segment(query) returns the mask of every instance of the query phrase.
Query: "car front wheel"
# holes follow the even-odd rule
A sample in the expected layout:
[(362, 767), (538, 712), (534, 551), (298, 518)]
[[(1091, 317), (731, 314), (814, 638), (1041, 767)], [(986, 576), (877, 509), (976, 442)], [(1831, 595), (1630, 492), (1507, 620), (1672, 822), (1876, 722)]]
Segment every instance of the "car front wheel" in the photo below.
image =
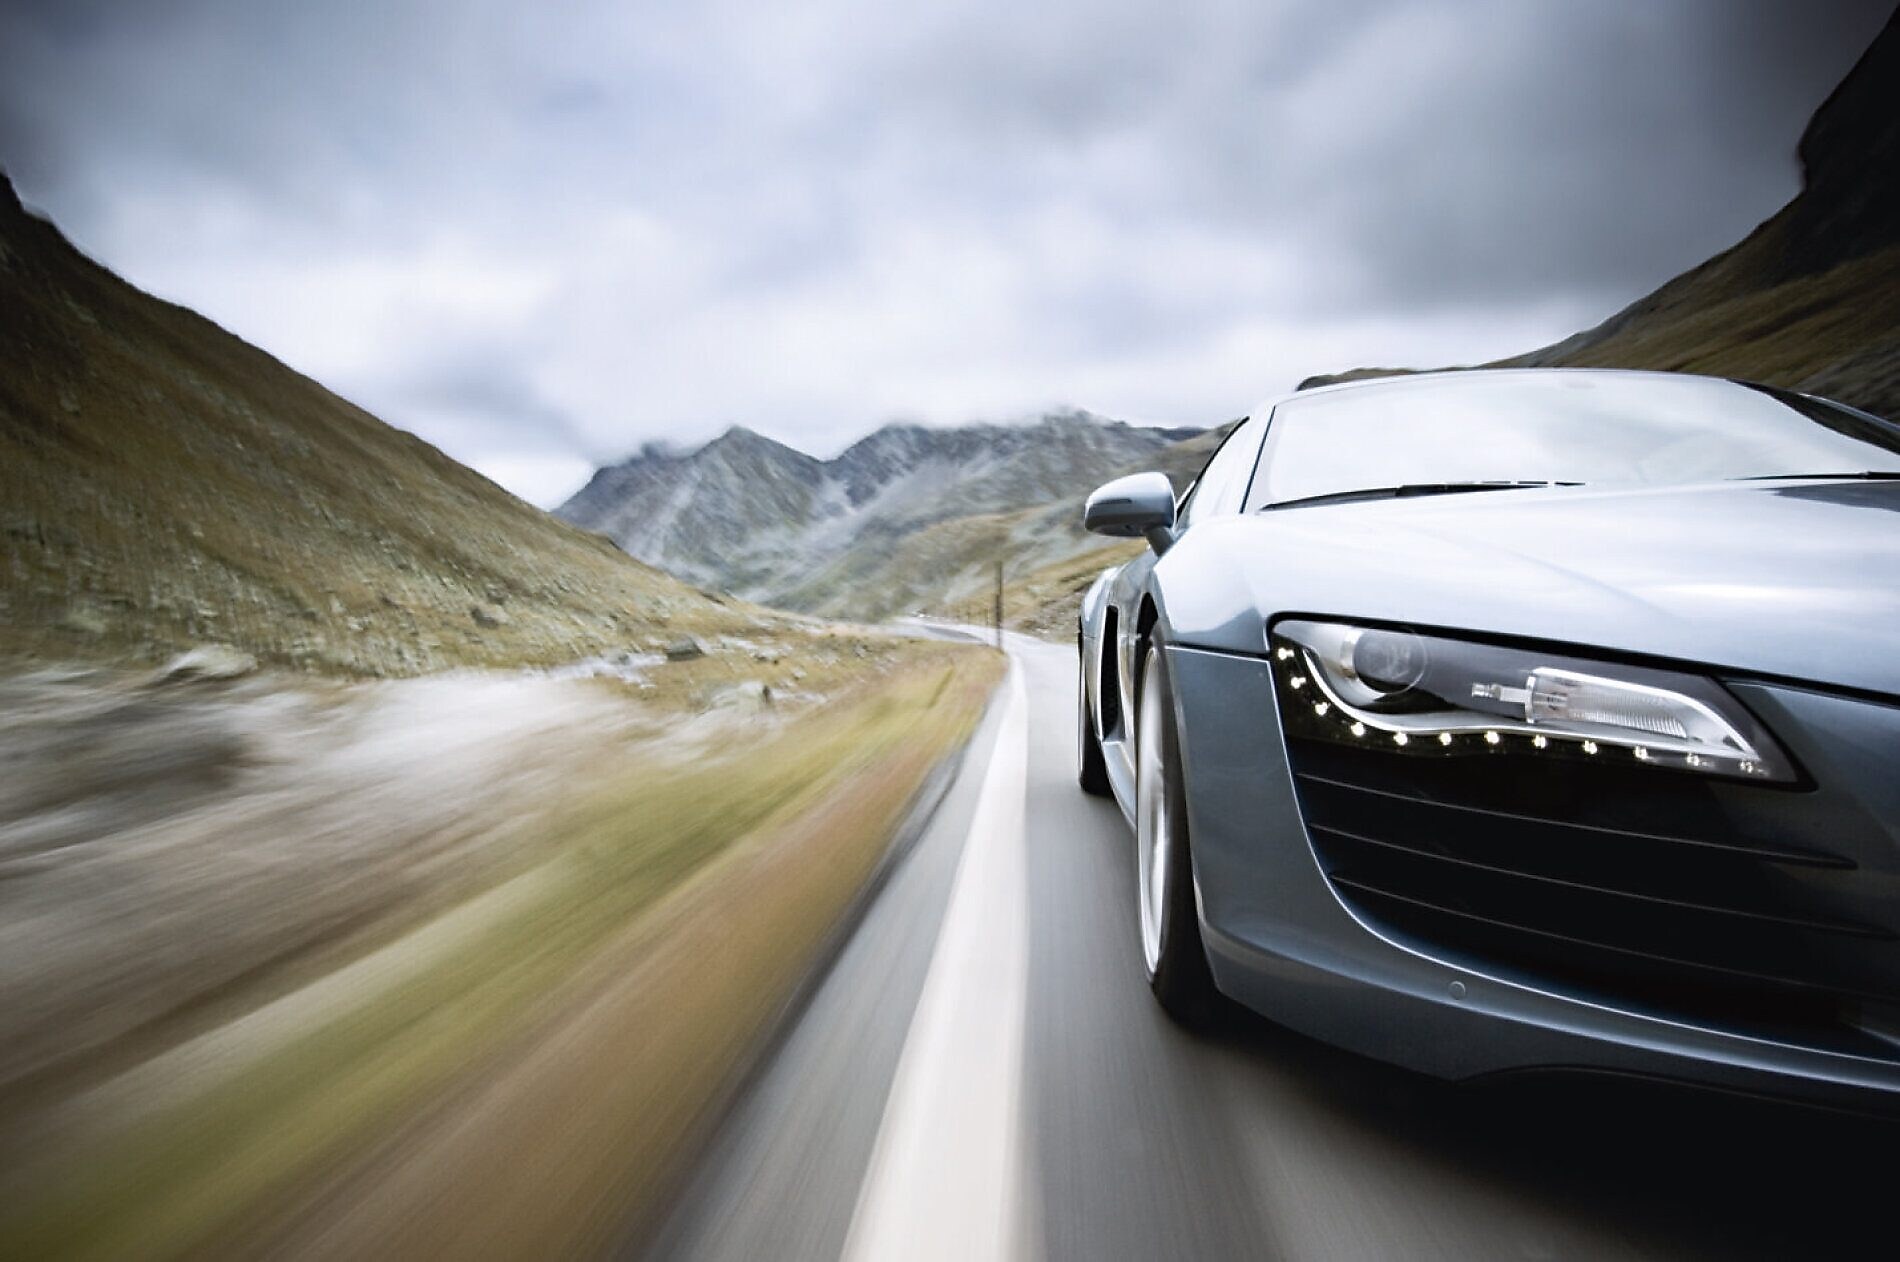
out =
[(1194, 1027), (1209, 1023), (1220, 1007), (1202, 943), (1192, 881), (1185, 793), (1164, 647), (1157, 640), (1146, 647), (1137, 702), (1136, 760), (1137, 768), (1136, 804), (1139, 917), (1143, 959), (1151, 989), (1170, 1017)]

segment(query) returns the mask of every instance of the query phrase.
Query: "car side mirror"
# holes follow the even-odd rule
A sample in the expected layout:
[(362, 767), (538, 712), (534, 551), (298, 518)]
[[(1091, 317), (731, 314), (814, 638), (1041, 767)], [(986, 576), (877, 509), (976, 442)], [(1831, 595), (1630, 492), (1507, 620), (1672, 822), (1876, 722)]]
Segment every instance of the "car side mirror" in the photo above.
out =
[(1160, 472), (1142, 472), (1116, 479), (1097, 488), (1086, 500), (1083, 522), (1086, 531), (1112, 537), (1144, 537), (1159, 556), (1175, 542), (1176, 503), (1173, 489), (1167, 477)]

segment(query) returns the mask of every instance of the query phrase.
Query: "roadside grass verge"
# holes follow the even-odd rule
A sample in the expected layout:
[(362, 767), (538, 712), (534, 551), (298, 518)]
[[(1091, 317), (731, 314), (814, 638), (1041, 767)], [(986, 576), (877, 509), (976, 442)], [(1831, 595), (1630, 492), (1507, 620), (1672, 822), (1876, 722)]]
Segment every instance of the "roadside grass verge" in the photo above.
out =
[[(1059, 643), (1073, 643), (1082, 595), (1104, 569), (1123, 564), (1148, 547), (1143, 541), (1113, 541), (1024, 570), (1007, 572), (1003, 596), (1003, 618), (1005, 627)], [(981, 626), (990, 625), (994, 614), (994, 591), (973, 598), (944, 604), (941, 612), (954, 621)]]
[(219, 1066), (180, 1097), (80, 1128), (37, 1154), (8, 1154), (0, 1218), (0, 1256), (151, 1257), (210, 1251), (310, 1256), (545, 1255), (601, 1248), (639, 1218), (865, 878), (928, 772), (968, 737), (1001, 666), (994, 656), (946, 647), (767, 735), (700, 760), (595, 786), (544, 825), (547, 859), (464, 907), (447, 949), (387, 949), (343, 1003), (318, 1003), (309, 1022), (295, 1020), (295, 994), (273, 1037), (220, 1049), (213, 1030), (199, 1059)]

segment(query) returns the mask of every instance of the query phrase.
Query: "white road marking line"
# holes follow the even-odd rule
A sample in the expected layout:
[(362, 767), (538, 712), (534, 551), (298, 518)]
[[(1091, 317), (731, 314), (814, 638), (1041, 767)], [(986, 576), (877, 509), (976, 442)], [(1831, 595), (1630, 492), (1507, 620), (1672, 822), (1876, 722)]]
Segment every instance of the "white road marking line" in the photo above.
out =
[(1006, 707), (919, 1000), (900, 1058), (843, 1253), (854, 1262), (1005, 1259), (1024, 1255), (1020, 1119), (1028, 949), (1024, 829), (1027, 759), (1027, 706), (1022, 667), (1011, 663)]

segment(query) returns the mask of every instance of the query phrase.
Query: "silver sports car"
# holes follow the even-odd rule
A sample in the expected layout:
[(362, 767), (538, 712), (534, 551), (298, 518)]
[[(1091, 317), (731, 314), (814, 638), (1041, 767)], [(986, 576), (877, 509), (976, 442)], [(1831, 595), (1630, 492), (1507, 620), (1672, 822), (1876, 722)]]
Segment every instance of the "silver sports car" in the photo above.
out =
[(1204, 1019), (1227, 998), (1328, 1042), (1450, 1079), (1542, 1066), (1633, 1073), (1809, 1098), (1900, 1103), (1900, 427), (1848, 407), (1768, 387), (1684, 375), (1595, 370), (1448, 372), (1328, 387), (1279, 399), (1236, 426), (1178, 501), (1163, 474), (1135, 474), (1089, 497), (1087, 527), (1151, 545), (1088, 589), (1080, 619), (1080, 784), (1116, 798), (1135, 826), (1140, 944), (1154, 994), (1178, 1019)]

